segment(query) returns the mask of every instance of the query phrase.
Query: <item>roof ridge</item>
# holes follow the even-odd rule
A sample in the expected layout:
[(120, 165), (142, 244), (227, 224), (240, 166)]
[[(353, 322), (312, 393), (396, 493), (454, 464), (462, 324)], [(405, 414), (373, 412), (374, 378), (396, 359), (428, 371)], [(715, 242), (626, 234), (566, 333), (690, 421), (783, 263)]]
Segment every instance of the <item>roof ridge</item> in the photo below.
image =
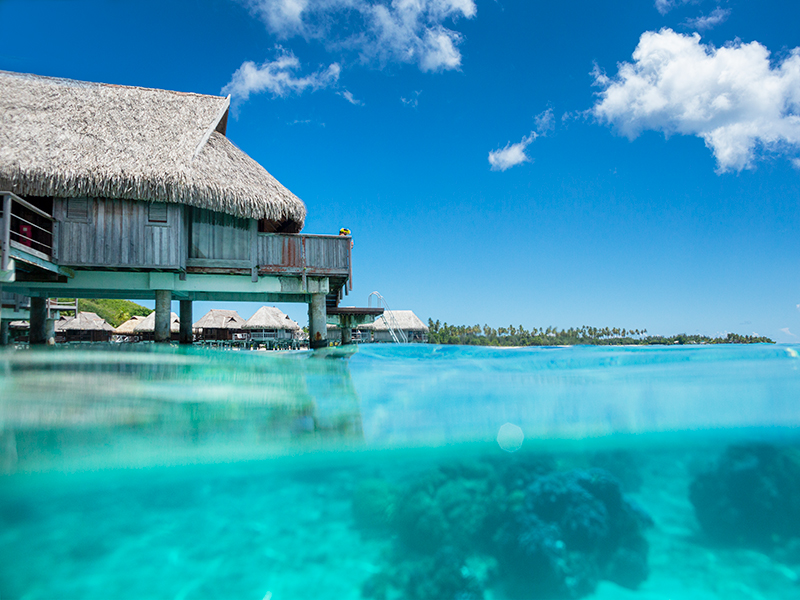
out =
[(40, 75), (32, 73), (23, 73), (4, 70), (0, 69), (0, 75), (5, 75), (37, 80), (47, 80), (57, 83), (65, 84), (74, 87), (90, 87), (113, 88), (120, 88), (147, 91), (161, 92), (175, 95), (192, 96), (222, 100), (226, 99), (226, 96), (221, 96), (196, 92), (187, 92), (154, 87), (88, 81), (62, 77)]

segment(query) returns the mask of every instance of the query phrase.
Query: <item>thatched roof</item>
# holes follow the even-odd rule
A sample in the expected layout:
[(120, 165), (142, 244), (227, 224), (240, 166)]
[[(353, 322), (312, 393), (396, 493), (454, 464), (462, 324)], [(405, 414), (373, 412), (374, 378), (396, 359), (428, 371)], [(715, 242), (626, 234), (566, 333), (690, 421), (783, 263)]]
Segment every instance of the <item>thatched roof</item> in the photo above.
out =
[(106, 331), (113, 332), (113, 328), (103, 319), (93, 312), (79, 312), (76, 317), (69, 317), (60, 319), (55, 323), (54, 330), (57, 331)]
[(257, 330), (268, 329), (296, 331), (301, 329), (298, 323), (289, 318), (290, 317), (276, 307), (262, 306), (254, 315), (247, 320), (242, 329)]
[(128, 320), (121, 324), (114, 330), (115, 334), (122, 335), (135, 335), (135, 327), (147, 318), (143, 316), (133, 316)]
[(257, 163), (225, 138), (229, 98), (153, 89), (84, 82), (0, 71), (0, 175), (0, 188), (22, 195), (64, 197), (97, 197), (181, 203), (247, 218), (265, 218), (288, 225), (283, 229), (298, 231), (302, 228), (306, 213), (304, 204)]
[(391, 311), (387, 310), (374, 323), (362, 326), (362, 328), (369, 329), (376, 331), (388, 331), (387, 321), (395, 329), (400, 329), (406, 331), (423, 331), (428, 332), (429, 328), (410, 310), (395, 310)]
[[(133, 330), (135, 334), (150, 333), (154, 333), (155, 325), (155, 310), (138, 323)], [(170, 314), (170, 333), (178, 333), (180, 330), (180, 320), (176, 313), (172, 312)]]
[(245, 324), (245, 320), (239, 316), (237, 312), (232, 310), (216, 309), (212, 309), (197, 322), (193, 324), (193, 328), (198, 329), (242, 329)]

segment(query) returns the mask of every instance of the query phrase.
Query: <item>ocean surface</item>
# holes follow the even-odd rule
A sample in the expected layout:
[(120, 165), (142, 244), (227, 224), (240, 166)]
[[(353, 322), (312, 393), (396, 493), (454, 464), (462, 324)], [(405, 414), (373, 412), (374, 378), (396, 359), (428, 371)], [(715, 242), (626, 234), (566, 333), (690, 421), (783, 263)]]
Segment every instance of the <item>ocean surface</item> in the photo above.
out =
[(424, 345), (365, 345), (354, 349), (280, 353), (96, 344), (0, 352), (0, 600), (17, 599), (406, 599), (431, 600), (604, 599), (800, 599), (800, 346), (591, 347), (504, 349)]

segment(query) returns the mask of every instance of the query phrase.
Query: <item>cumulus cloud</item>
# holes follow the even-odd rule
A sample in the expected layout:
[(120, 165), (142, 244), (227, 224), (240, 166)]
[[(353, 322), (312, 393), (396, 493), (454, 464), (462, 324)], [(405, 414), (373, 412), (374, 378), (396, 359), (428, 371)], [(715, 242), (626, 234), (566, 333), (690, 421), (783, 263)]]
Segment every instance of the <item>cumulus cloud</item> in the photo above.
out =
[(719, 172), (736, 171), (752, 167), (758, 150), (793, 156), (800, 150), (800, 47), (771, 64), (769, 50), (757, 42), (743, 43), (737, 41), (720, 48), (702, 44), (698, 34), (684, 35), (664, 29), (643, 34), (630, 63), (620, 63), (616, 77), (611, 78), (596, 68), (593, 73), (595, 84), (603, 88), (591, 112), (597, 120), (610, 125), (632, 140), (645, 130), (661, 131), (668, 136), (672, 134), (693, 135), (702, 139), (715, 156)]
[(535, 132), (531, 132), (531, 134), (522, 139), (520, 142), (513, 144), (509, 143), (503, 148), (489, 152), (488, 158), (492, 171), (504, 171), (514, 166), (530, 161), (530, 158), (524, 153), (528, 146), (538, 137)]
[(723, 9), (718, 7), (708, 15), (686, 20), (686, 26), (699, 31), (706, 31), (725, 21), (729, 17), (731, 12), (730, 9)]
[(290, 51), (277, 47), (277, 59), (258, 65), (251, 61), (244, 62), (234, 74), (231, 80), (222, 90), (222, 94), (231, 94), (236, 102), (241, 102), (249, 98), (249, 94), (267, 91), (276, 97), (283, 97), (293, 94), (298, 94), (308, 90), (315, 90), (335, 85), (338, 81), (341, 69), (338, 64), (334, 63), (323, 69), (302, 77), (297, 74), (301, 67), (299, 59)]
[(245, 0), (253, 12), (259, 16), (271, 32), (283, 38), (299, 35), (307, 39), (322, 40), (330, 49), (355, 51), (366, 62), (388, 63), (395, 62), (416, 64), (422, 71), (440, 71), (458, 69), (461, 64), (461, 55), (458, 46), (462, 40), (461, 34), (445, 25), (460, 18), (473, 18), (477, 12), (475, 0)]

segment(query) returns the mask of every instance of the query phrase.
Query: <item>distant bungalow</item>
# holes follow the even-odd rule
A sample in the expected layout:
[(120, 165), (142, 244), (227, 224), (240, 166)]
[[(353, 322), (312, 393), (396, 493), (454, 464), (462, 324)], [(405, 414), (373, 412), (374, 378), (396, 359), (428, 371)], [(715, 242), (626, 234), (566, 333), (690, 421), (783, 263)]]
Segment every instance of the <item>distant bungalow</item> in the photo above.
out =
[(56, 341), (71, 342), (109, 342), (114, 330), (106, 321), (93, 312), (80, 312), (74, 317), (66, 317), (58, 320), (55, 324)]
[(135, 331), (136, 326), (143, 322), (146, 317), (142, 316), (137, 316), (135, 315), (115, 328), (114, 333), (115, 339), (119, 341), (139, 341), (141, 337)]
[(170, 301), (180, 300), (180, 341), (192, 343), (192, 300), (308, 303), (311, 348), (327, 346), (326, 319), (354, 327), (381, 309), (340, 309), (339, 302), (352, 286), (350, 236), (300, 234), (306, 217), (305, 204), (226, 138), (230, 99), (216, 96), (69, 80), (0, 71), (0, 267), (0, 284), (5, 292), (30, 296), (31, 343), (43, 343), (53, 334), (45, 300), (58, 297), (155, 299), (154, 340), (170, 340)]
[(388, 310), (372, 324), (363, 325), (359, 328), (372, 333), (372, 342), (415, 342), (426, 343), (429, 329), (411, 310)]
[[(136, 323), (133, 329), (135, 335), (142, 341), (152, 341), (155, 339), (156, 313), (154, 311)], [(180, 318), (173, 312), (169, 312), (169, 334), (171, 340), (176, 341), (179, 339), (180, 327)]]
[(198, 321), (194, 323), (193, 328), (197, 334), (199, 340), (206, 341), (228, 341), (236, 339), (237, 334), (242, 334), (245, 321), (235, 310), (211, 309)]
[(273, 341), (289, 341), (298, 339), (302, 330), (298, 323), (294, 321), (287, 315), (276, 307), (263, 306), (247, 320), (243, 327), (247, 332), (251, 341), (259, 343), (269, 343)]

